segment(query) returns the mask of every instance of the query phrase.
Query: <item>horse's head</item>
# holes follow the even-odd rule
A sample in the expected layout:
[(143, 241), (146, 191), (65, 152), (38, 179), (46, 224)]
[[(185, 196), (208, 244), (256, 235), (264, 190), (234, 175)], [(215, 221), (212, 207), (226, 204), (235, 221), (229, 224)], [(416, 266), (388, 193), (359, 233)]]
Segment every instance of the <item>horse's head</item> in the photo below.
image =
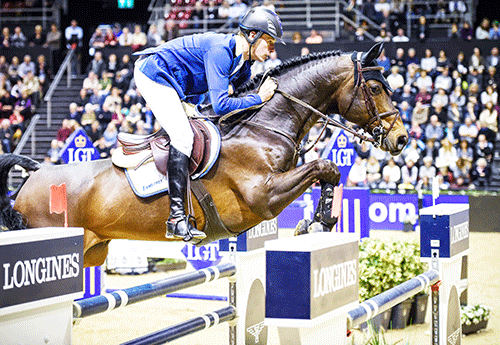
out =
[(374, 144), (379, 146), (383, 150), (395, 155), (399, 154), (408, 143), (408, 135), (398, 111), (394, 106), (390, 97), (391, 89), (382, 73), (383, 68), (379, 66), (376, 60), (381, 55), (383, 48), (382, 42), (376, 44), (366, 53), (360, 53), (354, 52), (351, 57), (353, 68), (353, 74), (349, 74), (350, 78), (340, 90), (338, 107), (340, 112), (345, 119), (360, 126), (373, 137)]

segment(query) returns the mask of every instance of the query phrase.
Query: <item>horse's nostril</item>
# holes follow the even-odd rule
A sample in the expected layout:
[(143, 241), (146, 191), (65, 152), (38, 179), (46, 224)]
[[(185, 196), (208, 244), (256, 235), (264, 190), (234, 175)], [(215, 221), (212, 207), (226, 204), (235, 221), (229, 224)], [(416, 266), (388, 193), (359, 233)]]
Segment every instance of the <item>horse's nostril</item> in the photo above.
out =
[(405, 147), (408, 142), (408, 137), (405, 135), (401, 135), (403, 136), (399, 136), (397, 140), (397, 146), (399, 150), (401, 150)]

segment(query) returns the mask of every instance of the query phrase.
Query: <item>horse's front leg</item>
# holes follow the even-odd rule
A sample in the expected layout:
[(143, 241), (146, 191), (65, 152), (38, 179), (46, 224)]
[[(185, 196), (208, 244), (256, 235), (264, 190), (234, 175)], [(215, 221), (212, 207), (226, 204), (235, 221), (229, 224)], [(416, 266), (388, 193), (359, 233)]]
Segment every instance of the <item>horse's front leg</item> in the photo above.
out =
[(337, 166), (331, 160), (318, 159), (286, 172), (272, 175), (266, 183), (267, 189), (269, 193), (269, 209), (274, 217), (278, 214), (287, 206), (301, 195), (315, 182), (319, 180), (330, 185), (336, 186), (340, 179), (340, 174)]

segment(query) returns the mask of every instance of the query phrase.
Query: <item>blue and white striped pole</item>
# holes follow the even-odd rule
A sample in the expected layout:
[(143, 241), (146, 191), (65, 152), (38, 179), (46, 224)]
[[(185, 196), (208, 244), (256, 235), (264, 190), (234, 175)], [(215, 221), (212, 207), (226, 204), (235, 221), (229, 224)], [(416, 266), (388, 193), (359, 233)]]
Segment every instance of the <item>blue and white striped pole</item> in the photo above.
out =
[(156, 345), (163, 344), (193, 333), (215, 326), (220, 323), (230, 321), (235, 318), (237, 313), (236, 308), (232, 306), (229, 306), (203, 315), (167, 328), (135, 339), (122, 344), (120, 345)]
[(348, 312), (348, 329), (355, 327), (371, 319), (398, 304), (424, 290), (429, 286), (438, 282), (439, 278), (439, 273), (434, 270), (430, 270), (406, 282), (399, 285), (376, 296), (363, 302), (355, 309)]
[(131, 304), (149, 299), (197, 285), (204, 284), (222, 278), (231, 276), (236, 273), (236, 267), (234, 263), (230, 262), (188, 273), (146, 284), (122, 290), (115, 291), (98, 296), (73, 302), (73, 318), (82, 318), (115, 309), (124, 307)]

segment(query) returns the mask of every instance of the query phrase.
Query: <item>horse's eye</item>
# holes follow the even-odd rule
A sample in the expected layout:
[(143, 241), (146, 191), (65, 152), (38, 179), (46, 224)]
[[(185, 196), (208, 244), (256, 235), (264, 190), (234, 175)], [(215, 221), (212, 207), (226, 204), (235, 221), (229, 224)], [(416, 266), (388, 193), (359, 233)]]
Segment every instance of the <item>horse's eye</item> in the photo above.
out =
[(375, 94), (381, 93), (380, 92), (380, 90), (378, 86), (373, 86), (370, 88), (372, 93)]

